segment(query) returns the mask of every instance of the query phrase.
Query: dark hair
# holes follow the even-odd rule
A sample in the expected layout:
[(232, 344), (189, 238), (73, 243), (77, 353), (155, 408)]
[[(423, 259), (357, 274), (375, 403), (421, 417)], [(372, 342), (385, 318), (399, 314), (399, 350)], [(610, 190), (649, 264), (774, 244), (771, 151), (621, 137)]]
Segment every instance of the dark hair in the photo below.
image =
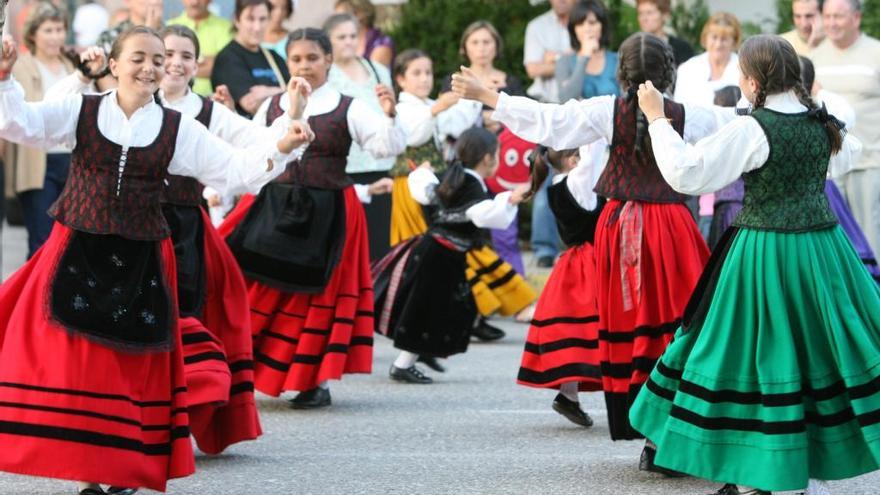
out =
[(838, 153), (842, 146), (843, 136), (837, 120), (825, 112), (818, 112), (818, 107), (802, 83), (801, 72), (801, 64), (797, 54), (789, 42), (776, 35), (755, 35), (746, 40), (739, 52), (739, 63), (742, 74), (754, 80), (758, 86), (755, 97), (754, 108), (764, 108), (767, 95), (782, 93), (793, 90), (801, 103), (809, 109), (811, 114), (824, 125), (829, 139), (832, 154)]
[(312, 28), (299, 28), (290, 33), (285, 48), (285, 53), (289, 53), (290, 48), (294, 42), (301, 41), (309, 41), (318, 45), (318, 46), (325, 55), (332, 55), (332, 45), (326, 32), (320, 29)]
[(25, 32), (23, 38), (24, 43), (30, 53), (35, 55), (36, 49), (34, 37), (37, 31), (45, 22), (52, 21), (58, 22), (64, 25), (66, 31), (69, 27), (68, 18), (66, 13), (48, 1), (42, 1), (33, 7), (26, 19), (24, 27)]
[(633, 105), (636, 109), (637, 131), (635, 145), (637, 154), (646, 149), (650, 151), (650, 137), (647, 131), (648, 123), (638, 104), (637, 89), (640, 84), (650, 80), (660, 92), (665, 92), (674, 86), (677, 71), (674, 57), (670, 46), (658, 37), (654, 35), (640, 32), (629, 36), (621, 45), (618, 52), (619, 58), (617, 76), (619, 82), (625, 91), (627, 104)]
[(358, 24), (362, 24), (368, 27), (373, 27), (375, 23), (376, 13), (375, 6), (368, 0), (337, 0), (335, 3), (334, 8), (343, 7), (358, 18)]
[(245, 9), (256, 6), (261, 5), (265, 5), (271, 13), (273, 6), (269, 0), (235, 0), (234, 20), (239, 20), (241, 16)]
[(124, 31), (113, 41), (110, 52), (108, 56), (108, 60), (111, 59), (118, 60), (123, 48), (124, 43), (130, 38), (137, 35), (146, 35), (153, 36), (164, 44), (164, 40), (157, 31), (149, 27), (142, 25), (137, 25), (129, 28)]
[(715, 91), (714, 100), (714, 105), (722, 107), (735, 107), (742, 95), (741, 89), (737, 86), (733, 85), (729, 85)]
[(160, 32), (161, 37), (163, 40), (169, 36), (176, 36), (188, 39), (193, 43), (195, 51), (194, 54), (197, 60), (200, 56), (200, 44), (196, 33), (186, 26), (180, 25), (167, 25)]
[(463, 32), (460, 40), (459, 51), (460, 56), (467, 59), (466, 46), (467, 39), (477, 31), (483, 29), (488, 31), (496, 43), (496, 59), (501, 56), (503, 49), (503, 39), (498, 31), (489, 21), (483, 20), (478, 20), (468, 25)]
[(600, 0), (585, 0), (577, 3), (572, 10), (569, 16), (568, 29), (571, 47), (576, 52), (580, 50), (581, 46), (580, 41), (576, 35), (575, 28), (586, 21), (590, 13), (594, 14), (597, 20), (602, 25), (601, 34), (599, 40), (599, 46), (606, 49), (610, 43), (612, 29), (606, 8)]
[(293, 0), (288, 0), (284, 3), (287, 14), (288, 19), (290, 16), (294, 14), (294, 9), (295, 9)]
[(801, 73), (802, 83), (805, 89), (812, 94), (812, 90), (815, 80), (815, 70), (814, 65), (810, 59), (799, 55), (799, 60)]
[(670, 0), (636, 0), (636, 6), (646, 3), (654, 4), (659, 11), (663, 14), (669, 14), (671, 11), (671, 4)]
[(427, 53), (419, 49), (407, 49), (396, 56), (394, 61), (392, 77), (395, 88), (400, 91), (397, 81), (397, 77), (404, 75), (412, 62), (418, 59), (423, 58), (431, 59)]
[(357, 32), (361, 29), (359, 21), (354, 15), (346, 13), (340, 13), (330, 16), (323, 25), (323, 29), (328, 35), (337, 27), (342, 24), (349, 22), (353, 23)]
[(549, 168), (551, 167), (558, 172), (562, 171), (562, 162), (572, 156), (578, 155), (579, 151), (577, 148), (562, 150), (557, 150), (538, 144), (529, 157), (530, 165), (530, 191), (524, 196), (524, 200), (529, 200), (537, 193), (549, 174)]
[(486, 155), (492, 155), (497, 151), (499, 143), (496, 135), (482, 127), (472, 127), (461, 134), (456, 143), (455, 148), (456, 158), (439, 185), (435, 189), (436, 196), (444, 203), (449, 204), (454, 200), (465, 179), (464, 168), (473, 169), (483, 160)]

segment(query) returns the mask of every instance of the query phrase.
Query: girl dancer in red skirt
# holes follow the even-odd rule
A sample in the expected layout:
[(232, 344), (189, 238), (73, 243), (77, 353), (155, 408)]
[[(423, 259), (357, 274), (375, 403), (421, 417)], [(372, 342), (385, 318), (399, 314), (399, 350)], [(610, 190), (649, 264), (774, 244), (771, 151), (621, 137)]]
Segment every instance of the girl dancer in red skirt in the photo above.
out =
[[(478, 100), (495, 108), (494, 118), (525, 139), (559, 149), (577, 147), (604, 138), (611, 143), (610, 158), (595, 190), (608, 200), (599, 219), (595, 237), (599, 322), (600, 365), (612, 440), (639, 438), (629, 424), (628, 413), (630, 405), (678, 326), (689, 297), (709, 256), (709, 251), (684, 203), (687, 197), (672, 190), (664, 181), (655, 163), (647, 134), (647, 124), (638, 107), (636, 89), (641, 82), (651, 79), (664, 91), (674, 83), (675, 63), (668, 45), (655, 36), (637, 32), (620, 46), (618, 77), (627, 93), (626, 97), (603, 96), (559, 105), (541, 104), (525, 98), (500, 94), (485, 87), (466, 68), (454, 78), (456, 92), (464, 97)], [(722, 115), (712, 110), (666, 100), (665, 105), (674, 127), (690, 143), (713, 132), (724, 118), (733, 119), (734, 111)], [(651, 469), (651, 451), (647, 449), (643, 468)]]
[(594, 391), (602, 389), (598, 336), (599, 321), (596, 297), (596, 272), (593, 242), (598, 213), (605, 202), (593, 192), (599, 164), (580, 163), (579, 149), (556, 151), (539, 145), (534, 152), (531, 170), (533, 192), (543, 183), (548, 173), (548, 164), (558, 172), (547, 190), (550, 207), (554, 214), (561, 238), (569, 247), (556, 262), (539, 300), (528, 333), (517, 382), (522, 385), (539, 388), (554, 388), (560, 390), (553, 403), (553, 409), (571, 421), (585, 427), (592, 426), (593, 421), (579, 406), (578, 391)]
[(257, 197), (245, 196), (220, 227), (248, 280), (254, 343), (256, 389), (275, 397), (287, 390), (302, 391), (292, 401), (292, 407), (300, 409), (330, 406), (329, 380), (341, 378), (344, 373), (370, 373), (372, 365), (373, 322), (373, 293), (364, 213), (360, 198), (369, 202), (370, 194), (390, 192), (392, 181), (388, 178), (368, 187), (355, 185), (345, 172), (346, 159), (352, 141), (379, 158), (402, 153), (407, 139), (395, 119), (394, 98), (391, 89), (380, 85), (376, 90), (386, 115), (372, 111), (362, 101), (343, 96), (325, 84), (332, 61), (332, 49), (327, 35), (319, 29), (302, 29), (292, 32), (287, 47), (290, 73), (306, 80), (312, 87), (312, 94), (278, 95), (265, 102), (254, 118), (270, 122), (286, 111), (307, 119), (317, 136), (300, 159), (289, 164), (284, 175), (264, 188)]
[(8, 77), (16, 57), (13, 43), (4, 41), (0, 72), (0, 137), (29, 146), (70, 145), (74, 150), (69, 182), (50, 212), (57, 221), (48, 242), (0, 288), (0, 402), (7, 405), (0, 410), (0, 471), (81, 481), (82, 494), (102, 494), (99, 483), (164, 490), (168, 479), (189, 475), (194, 471), (183, 369), (183, 354), (178, 324), (174, 249), (160, 205), (161, 188), (168, 174), (192, 176), (225, 192), (258, 187), (282, 171), (281, 163), (308, 138), (308, 126), (295, 123), (280, 141), (239, 151), (214, 137), (192, 119), (158, 106), (152, 98), (164, 74), (165, 48), (157, 32), (138, 26), (121, 35), (114, 44), (108, 64), (119, 81), (119, 89), (104, 95), (73, 96), (54, 102), (26, 103), (17, 84)]

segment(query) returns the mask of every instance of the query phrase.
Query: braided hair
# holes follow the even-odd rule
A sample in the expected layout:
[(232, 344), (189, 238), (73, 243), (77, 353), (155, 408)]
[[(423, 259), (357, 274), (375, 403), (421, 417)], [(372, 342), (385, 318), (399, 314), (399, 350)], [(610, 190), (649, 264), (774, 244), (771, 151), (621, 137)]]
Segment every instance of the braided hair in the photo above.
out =
[(767, 96), (793, 91), (799, 100), (808, 110), (810, 115), (824, 125), (831, 147), (832, 154), (836, 154), (842, 148), (843, 134), (843, 123), (828, 113), (824, 106), (820, 108), (812, 98), (810, 93), (803, 85), (801, 71), (801, 63), (796, 52), (790, 43), (782, 38), (774, 35), (758, 35), (750, 38), (744, 43), (739, 53), (739, 61), (742, 73), (755, 81), (757, 86), (753, 106), (757, 109), (765, 106)]
[(650, 80), (658, 90), (662, 93), (672, 89), (675, 83), (677, 69), (673, 53), (669, 45), (658, 37), (654, 35), (640, 32), (629, 36), (621, 45), (618, 52), (619, 61), (617, 75), (618, 80), (626, 93), (626, 103), (635, 107), (636, 111), (637, 131), (635, 140), (636, 152), (640, 154), (646, 149), (650, 151), (650, 137), (648, 133), (648, 122), (646, 117), (639, 107), (637, 93), (639, 85)]
[(465, 169), (473, 169), (482, 162), (486, 155), (493, 155), (497, 152), (499, 143), (495, 134), (481, 127), (472, 127), (461, 134), (455, 145), (456, 158), (435, 190), (435, 194), (443, 204), (450, 204), (454, 202), (466, 177)]
[(551, 167), (557, 172), (563, 172), (563, 162), (570, 157), (578, 155), (580, 149), (576, 148), (563, 150), (556, 150), (539, 144), (529, 157), (530, 165), (530, 189), (524, 197), (524, 201), (528, 201), (535, 195), (547, 178), (549, 174), (549, 168)]

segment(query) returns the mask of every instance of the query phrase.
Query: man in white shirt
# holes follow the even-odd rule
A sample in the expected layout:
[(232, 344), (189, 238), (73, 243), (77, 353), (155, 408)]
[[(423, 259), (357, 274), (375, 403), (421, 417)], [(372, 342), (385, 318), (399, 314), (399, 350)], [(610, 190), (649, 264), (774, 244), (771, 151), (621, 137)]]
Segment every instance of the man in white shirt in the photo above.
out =
[(805, 56), (823, 41), (825, 36), (822, 26), (821, 0), (794, 0), (792, 3), (792, 17), (794, 25), (794, 30), (779, 35), (792, 44), (798, 54)]
[(827, 39), (809, 54), (816, 68), (816, 79), (822, 88), (843, 96), (855, 110), (856, 122), (851, 131), (863, 144), (863, 152), (860, 160), (852, 165), (852, 170), (842, 176), (837, 182), (849, 205), (875, 253), (880, 251), (880, 41), (861, 32), (861, 5), (859, 0), (826, 0), (823, 9), (823, 23)]
[(576, 0), (550, 0), (551, 10), (530, 21), (526, 28), (524, 50), (524, 63), (528, 76), (535, 80), (527, 92), (529, 96), (544, 102), (558, 103), (558, 88), (554, 77), (556, 60), (562, 55), (571, 51), (568, 23), (569, 15)]

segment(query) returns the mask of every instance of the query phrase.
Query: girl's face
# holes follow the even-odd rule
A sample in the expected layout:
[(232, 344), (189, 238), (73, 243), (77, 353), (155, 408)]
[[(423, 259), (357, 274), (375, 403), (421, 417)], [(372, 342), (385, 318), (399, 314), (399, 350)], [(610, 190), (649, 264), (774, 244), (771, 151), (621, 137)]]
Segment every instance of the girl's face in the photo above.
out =
[(756, 94), (759, 88), (757, 81), (745, 73), (740, 66), (740, 73), (739, 86), (742, 92), (742, 94), (753, 106), (756, 99)]
[(733, 36), (729, 33), (727, 28), (714, 28), (709, 30), (704, 41), (704, 45), (707, 51), (710, 61), (717, 63), (727, 63), (730, 59), (735, 47), (735, 41)]
[(287, 0), (270, 0), (273, 7), (270, 13), (270, 24), (274, 27), (280, 27), (285, 20), (289, 17), (289, 13), (287, 12), (288, 4)]
[(118, 59), (111, 58), (108, 63), (112, 73), (117, 79), (119, 91), (138, 96), (145, 100), (149, 99), (157, 91), (165, 73), (165, 46), (160, 38), (147, 34), (136, 34), (127, 39), (122, 46)]
[(236, 39), (239, 43), (247, 48), (254, 50), (258, 48), (263, 39), (269, 23), (269, 9), (263, 4), (246, 7), (234, 22), (237, 32)]
[(597, 40), (601, 38), (602, 32), (602, 25), (593, 12), (590, 12), (581, 24), (575, 25), (575, 33), (577, 37), (582, 43), (586, 40), (591, 39)]
[(406, 69), (402, 75), (397, 76), (396, 80), (401, 89), (418, 97), (423, 99), (428, 97), (433, 87), (433, 76), (432, 63), (430, 59), (426, 57), (420, 57), (409, 62)]
[(175, 35), (170, 35), (165, 37), (164, 41), (165, 47), (165, 69), (166, 75), (161, 84), (162, 88), (168, 93), (172, 93), (176, 94), (184, 90), (194, 76), (198, 68), (194, 44), (190, 39)]
[(349, 60), (358, 56), (358, 28), (355, 22), (344, 22), (334, 27), (329, 34), (333, 50), (333, 57), (337, 60)]
[(324, 53), (318, 44), (309, 40), (299, 40), (292, 43), (288, 50), (287, 66), (291, 75), (301, 77), (307, 80), (314, 90), (323, 85), (326, 81), (328, 72), (333, 62), (333, 56), (329, 54)]
[(52, 20), (46, 20), (39, 26), (34, 34), (34, 43), (37, 54), (47, 57), (57, 57), (61, 55), (61, 51), (66, 37), (66, 29), (63, 22)]
[(575, 153), (564, 158), (563, 157), (562, 163), (560, 168), (562, 173), (567, 173), (569, 172), (578, 166), (580, 159), (580, 153)]
[(476, 173), (485, 179), (491, 177), (496, 173), (499, 163), (499, 149), (497, 148), (490, 154), (486, 154), (483, 159), (474, 169)]
[(659, 9), (656, 4), (649, 2), (640, 2), (637, 8), (637, 18), (639, 25), (641, 31), (654, 34), (658, 34), (663, 32), (664, 25), (666, 21), (666, 17)]
[(491, 66), (497, 56), (497, 44), (489, 29), (482, 28), (473, 32), (465, 41), (465, 55), (472, 65), (487, 66)]

